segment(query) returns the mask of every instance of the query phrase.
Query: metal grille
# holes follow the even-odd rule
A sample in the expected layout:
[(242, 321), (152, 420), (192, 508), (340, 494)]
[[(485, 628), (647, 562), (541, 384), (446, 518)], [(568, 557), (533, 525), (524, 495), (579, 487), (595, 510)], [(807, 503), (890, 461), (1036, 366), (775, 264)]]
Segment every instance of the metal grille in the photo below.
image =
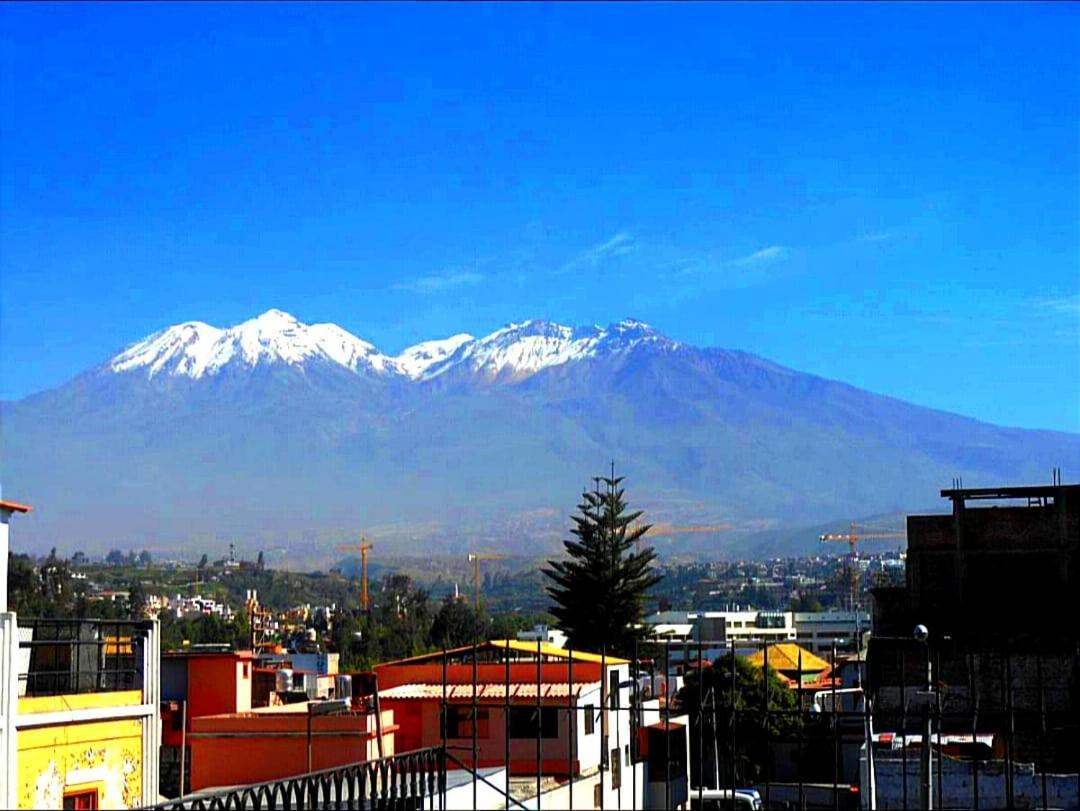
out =
[[(523, 652), (504, 651), (504, 689), (493, 690), (475, 675), (494, 655), (484, 645), (441, 654), (440, 743), (451, 767), (471, 771), (475, 806), (483, 789), (497, 783), (504, 808), (806, 808), (987, 809), (1080, 807), (1080, 664), (1078, 652), (1016, 651), (882, 638), (869, 651), (841, 657), (834, 645), (820, 657), (829, 665), (825, 677), (814, 678), (798, 653), (793, 672), (773, 670), (774, 647), (751, 643), (672, 642), (657, 659), (631, 658), (629, 692), (603, 678), (599, 700), (583, 691), (570, 650), (561, 690), (550, 690), (537, 646), (534, 690), (511, 689), (511, 664), (520, 664)], [(647, 724), (642, 686), (652, 673), (663, 677), (665, 697)], [(491, 738), (504, 723), (507, 727), (493, 761), (519, 765), (495, 781), (481, 771), (492, 761)], [(531, 768), (525, 773), (519, 734), (524, 727), (532, 731)], [(557, 706), (563, 739), (536, 720)], [(689, 759), (680, 748), (672, 722), (685, 715)], [(594, 762), (601, 790), (585, 784), (584, 761)], [(452, 737), (448, 716), (469, 733), (468, 740)], [(756, 650), (760, 664), (748, 677), (745, 658)], [(461, 687), (462, 666), (473, 669), (472, 684)], [(677, 695), (668, 686), (678, 674), (684, 683)], [(561, 769), (551, 762), (558, 752), (568, 763)], [(530, 708), (535, 712), (527, 725), (521, 715)], [(588, 726), (595, 735), (576, 735)]]
[(602, 651), (595, 662), (581, 662), (568, 650), (557, 668), (549, 651), (477, 645), (433, 655), (420, 669), (440, 684), (409, 684), (383, 691), (383, 702), (426, 701), (439, 728), (421, 731), (437, 744), (392, 758), (169, 802), (159, 808), (508, 808), (818, 808), (943, 809), (1078, 808), (1080, 785), (1080, 656), (1076, 650), (1023, 651), (877, 638), (866, 656), (840, 657), (835, 647), (823, 655), (829, 675), (811, 675), (801, 656), (781, 662), (772, 647), (754, 649), (731, 642), (681, 641), (661, 646), (660, 656), (616, 661)]
[(19, 674), (21, 696), (46, 696), (141, 689), (143, 685), (143, 653), (152, 622), (147, 621), (65, 620), (19, 618), (20, 648), (26, 664)]
[(229, 809), (291, 809), (295, 811), (315, 809), (419, 809), (436, 807), (443, 790), (446, 771), (444, 753), (436, 748), (428, 748), (363, 763), (334, 768), (227, 790), (203, 792), (152, 806), (157, 811), (215, 811)]

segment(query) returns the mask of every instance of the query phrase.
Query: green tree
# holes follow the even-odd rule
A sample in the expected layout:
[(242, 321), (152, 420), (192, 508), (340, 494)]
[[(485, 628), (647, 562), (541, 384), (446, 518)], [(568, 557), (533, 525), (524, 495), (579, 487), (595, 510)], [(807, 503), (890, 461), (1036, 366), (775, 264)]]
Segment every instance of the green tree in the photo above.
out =
[(546, 588), (554, 603), (550, 610), (568, 636), (571, 644), (577, 649), (629, 654), (641, 632), (638, 627), (643, 614), (645, 592), (662, 578), (652, 573), (651, 564), (657, 555), (651, 547), (635, 551), (636, 542), (646, 534), (651, 525), (640, 525), (641, 511), (628, 512), (622, 485), (625, 477), (616, 477), (612, 465), (612, 476), (594, 478), (595, 490), (583, 492), (578, 515), (573, 516), (575, 540), (563, 541), (569, 559), (550, 561), (543, 571), (552, 583)]
[(441, 605), (432, 622), (429, 637), (430, 644), (437, 648), (450, 648), (471, 645), (475, 642), (482, 641), (487, 631), (488, 622), (486, 617), (463, 600), (447, 596)]
[[(676, 697), (679, 712), (690, 715), (691, 784), (718, 788), (716, 768), (721, 768), (720, 782), (727, 785), (733, 760), (736, 768), (736, 785), (750, 785), (763, 776), (769, 757), (778, 741), (791, 739), (800, 723), (796, 693), (770, 668), (765, 671), (742, 656), (727, 654), (699, 672), (693, 668), (686, 673), (685, 684)], [(704, 768), (703, 783), (699, 783), (698, 764)], [(705, 750), (699, 753), (699, 734)]]
[(135, 579), (129, 584), (126, 610), (127, 616), (133, 619), (142, 619), (145, 617), (148, 600), (146, 592), (141, 581)]
[(384, 578), (376, 597), (376, 608), (372, 616), (376, 638), (382, 655), (388, 659), (404, 658), (426, 652), (429, 648), (428, 643), (432, 618), (429, 595), (425, 589), (418, 588), (409, 576), (401, 574), (391, 574)]

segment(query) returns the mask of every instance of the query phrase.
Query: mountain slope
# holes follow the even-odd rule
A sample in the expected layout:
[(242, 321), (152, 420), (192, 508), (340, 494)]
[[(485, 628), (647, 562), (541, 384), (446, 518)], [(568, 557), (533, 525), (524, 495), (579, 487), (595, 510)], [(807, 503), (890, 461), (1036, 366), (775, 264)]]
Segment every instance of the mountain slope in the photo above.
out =
[(392, 357), (334, 325), (304, 325), (284, 313), (274, 311), (225, 330), (197, 322), (177, 325), (136, 344), (62, 387), (3, 406), (4, 486), (39, 507), (18, 533), (22, 547), (99, 551), (114, 546), (209, 550), (234, 540), (241, 549), (279, 549), (310, 562), (326, 559), (333, 542), (364, 527), (386, 550), (424, 555), (491, 547), (542, 554), (557, 548), (582, 487), (615, 458), (634, 504), (645, 507), (654, 522), (716, 525), (717, 533), (656, 539), (662, 550), (716, 554), (747, 551), (748, 540), (768, 530), (935, 506), (938, 488), (960, 474), (969, 485), (1043, 480), (1052, 464), (1072, 468), (1080, 459), (1080, 436), (1004, 428), (898, 401), (782, 367), (748, 353), (694, 347), (672, 341), (641, 322), (628, 320), (606, 327), (571, 328), (538, 320), (516, 324), (477, 339), (464, 335), (420, 344)]

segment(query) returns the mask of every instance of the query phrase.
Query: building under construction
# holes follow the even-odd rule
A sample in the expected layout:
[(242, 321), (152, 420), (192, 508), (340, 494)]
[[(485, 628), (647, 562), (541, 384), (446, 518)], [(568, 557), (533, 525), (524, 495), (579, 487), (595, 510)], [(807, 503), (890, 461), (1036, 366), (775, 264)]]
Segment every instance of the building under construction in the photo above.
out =
[(951, 514), (909, 516), (907, 520), (908, 549), (906, 583), (904, 588), (875, 590), (874, 632), (878, 636), (904, 636), (917, 623), (925, 624), (936, 638), (971, 643), (1006, 643), (1016, 651), (1029, 646), (1074, 648), (1080, 633), (1080, 624), (1077, 620), (1076, 594), (1080, 593), (1080, 485), (1060, 485), (941, 490), (941, 495), (952, 502)]
[[(951, 513), (908, 517), (908, 555), (905, 587), (874, 589), (873, 629), (869, 658), (876, 710), (897, 715), (892, 719), (898, 732), (931, 711), (941, 732), (1003, 734), (1011, 757), (1040, 764), (1043, 768), (1075, 770), (1080, 753), (1074, 724), (1080, 704), (1080, 626), (1075, 596), (1080, 592), (1080, 485), (1051, 485), (943, 490), (941, 496), (951, 501)], [(931, 694), (931, 704), (919, 708), (919, 694)]]

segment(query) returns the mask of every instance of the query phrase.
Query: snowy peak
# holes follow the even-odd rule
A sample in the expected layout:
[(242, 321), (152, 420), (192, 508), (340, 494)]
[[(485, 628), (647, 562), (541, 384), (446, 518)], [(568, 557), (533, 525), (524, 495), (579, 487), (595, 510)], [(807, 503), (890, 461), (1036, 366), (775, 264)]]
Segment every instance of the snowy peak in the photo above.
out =
[(328, 361), (355, 372), (367, 368), (382, 374), (401, 374), (392, 360), (377, 352), (374, 346), (332, 324), (305, 325), (290, 314), (276, 309), (271, 309), (257, 317), (227, 329), (220, 329), (201, 322), (189, 322), (173, 326), (132, 345), (111, 360), (108, 365), (115, 372), (144, 371), (149, 379), (159, 375), (180, 376), (196, 379), (219, 373), (228, 366), (235, 365), (251, 368), (277, 362), (299, 367), (313, 359)]
[(144, 368), (149, 378), (163, 372), (197, 378), (204, 374), (211, 360), (215, 345), (225, 332), (204, 322), (192, 321), (172, 326), (128, 347), (108, 363), (114, 372), (126, 372)]
[(462, 346), (475, 340), (474, 336), (466, 333), (461, 333), (442, 340), (432, 340), (419, 343), (406, 349), (392, 360), (401, 371), (410, 377), (416, 379), (423, 377), (430, 368), (440, 363), (452, 355)]
[(474, 375), (490, 381), (515, 382), (529, 377), (544, 369), (610, 353), (628, 350), (644, 342), (658, 342), (673, 346), (677, 345), (643, 322), (627, 318), (605, 329), (597, 326), (575, 328), (548, 321), (532, 320), (511, 324), (480, 339), (465, 344), (443, 362), (433, 364), (422, 377), (430, 379), (456, 368), (463, 368)]
[(197, 320), (174, 325), (124, 349), (106, 364), (114, 372), (143, 372), (149, 379), (161, 375), (197, 379), (218, 374), (226, 368), (254, 368), (275, 363), (299, 367), (313, 361), (330, 363), (353, 372), (426, 381), (453, 370), (490, 382), (518, 382), (544, 369), (585, 359), (627, 351), (645, 343), (678, 346), (646, 323), (628, 318), (604, 328), (598, 326), (572, 327), (541, 319), (512, 323), (480, 339), (466, 333), (419, 343), (392, 357), (380, 353), (374, 346), (332, 323), (304, 324), (286, 311), (274, 309), (224, 330)]

